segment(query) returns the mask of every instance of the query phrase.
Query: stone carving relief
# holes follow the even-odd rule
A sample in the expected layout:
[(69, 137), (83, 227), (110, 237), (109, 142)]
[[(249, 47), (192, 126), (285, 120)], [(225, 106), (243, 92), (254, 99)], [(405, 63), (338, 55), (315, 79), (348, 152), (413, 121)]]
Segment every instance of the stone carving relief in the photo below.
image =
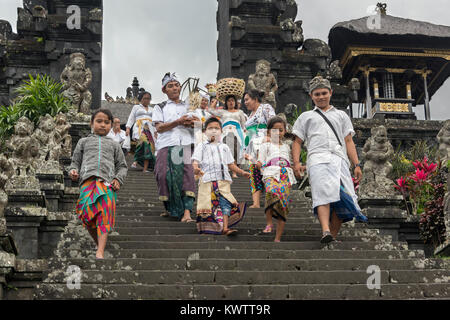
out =
[(250, 75), (248, 79), (248, 89), (255, 89), (261, 92), (265, 93), (263, 100), (263, 103), (267, 103), (271, 105), (276, 110), (276, 92), (278, 88), (277, 82), (275, 76), (271, 73), (270, 64), (267, 60), (262, 59), (256, 62), (256, 72)]

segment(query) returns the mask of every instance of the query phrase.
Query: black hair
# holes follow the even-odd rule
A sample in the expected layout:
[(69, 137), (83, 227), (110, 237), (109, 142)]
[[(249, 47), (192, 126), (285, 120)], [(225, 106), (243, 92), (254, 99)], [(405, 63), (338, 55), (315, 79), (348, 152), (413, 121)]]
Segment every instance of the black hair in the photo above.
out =
[(256, 89), (252, 89), (251, 91), (245, 92), (244, 97), (247, 93), (251, 99), (255, 99), (259, 102), (261, 103), (263, 98), (265, 94), (263, 91), (260, 91)]
[(207, 128), (209, 124), (216, 122), (219, 123), (221, 130), (222, 128), (222, 124), (218, 118), (214, 117), (211, 117), (207, 119), (204, 124), (204, 128), (206, 131), (206, 127)]
[(235, 108), (238, 108), (238, 102), (236, 96), (232, 95), (227, 95), (225, 99), (225, 109), (228, 110), (228, 106), (227, 103), (229, 99), (234, 99), (235, 103)]
[(269, 130), (273, 128), (276, 123), (282, 123), (284, 127), (285, 131), (287, 127), (286, 121), (282, 118), (278, 116), (273, 116), (275, 117), (270, 118), (267, 125), (267, 130)]
[(147, 93), (150, 97), (151, 100), (152, 96), (150, 92), (146, 91), (142, 92), (140, 92), (138, 96), (138, 100), (141, 101), (142, 101), (143, 98)]
[(97, 114), (102, 113), (106, 115), (107, 115), (108, 118), (112, 123), (114, 118), (110, 110), (106, 109), (98, 109), (92, 114), (91, 119), (91, 124), (93, 123)]

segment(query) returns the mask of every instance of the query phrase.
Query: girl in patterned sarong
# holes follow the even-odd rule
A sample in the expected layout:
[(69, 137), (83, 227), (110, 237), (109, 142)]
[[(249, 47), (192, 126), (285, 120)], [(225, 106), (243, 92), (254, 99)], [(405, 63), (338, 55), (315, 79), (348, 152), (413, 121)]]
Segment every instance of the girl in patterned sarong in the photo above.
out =
[(228, 170), (229, 169), (248, 178), (250, 177), (250, 173), (238, 168), (234, 161), (230, 148), (225, 144), (220, 142), (220, 137), (222, 133), (222, 129), (220, 121), (216, 117), (211, 117), (205, 122), (206, 134), (208, 141), (197, 145), (192, 158), (193, 162), (194, 174), (199, 177), (199, 184), (197, 202), (197, 229), (200, 234), (219, 234), (230, 235), (236, 232), (232, 227), (242, 220), (245, 214), (246, 204), (239, 204), (235, 198), (231, 193), (230, 187), (232, 180)]
[(95, 242), (97, 246), (96, 258), (103, 259), (107, 240), (108, 233), (114, 228), (115, 223), (116, 193), (120, 188), (127, 174), (127, 166), (123, 152), (119, 144), (106, 135), (110, 132), (113, 117), (110, 111), (99, 109), (91, 116), (91, 127), (94, 132), (87, 137), (80, 139), (73, 154), (72, 162), (69, 168), (69, 175), (73, 181), (79, 181), (80, 187), (80, 195), (76, 207), (76, 212), (79, 218)]
[(272, 217), (278, 220), (276, 231), (275, 242), (280, 242), (281, 238), (289, 211), (289, 198), (291, 186), (296, 183), (294, 173), (291, 167), (292, 162), (292, 154), (290, 146), (286, 143), (284, 139), (286, 132), (286, 122), (281, 118), (276, 116), (269, 120), (267, 132), (269, 141), (262, 144), (260, 148), (258, 157), (257, 168), (262, 169), (263, 178), (266, 194), (265, 200), (266, 226), (262, 233), (271, 233), (273, 229)]

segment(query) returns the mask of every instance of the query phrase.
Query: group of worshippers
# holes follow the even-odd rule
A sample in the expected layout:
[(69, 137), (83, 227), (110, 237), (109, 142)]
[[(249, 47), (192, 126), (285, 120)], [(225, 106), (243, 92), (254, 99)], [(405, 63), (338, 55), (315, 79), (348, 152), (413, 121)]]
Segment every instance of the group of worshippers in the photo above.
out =
[[(275, 241), (279, 242), (289, 213), (290, 189), (307, 170), (311, 187), (314, 212), (321, 224), (323, 233), (321, 243), (336, 241), (341, 224), (354, 219), (365, 222), (367, 218), (362, 215), (357, 200), (350, 171), (350, 161), (355, 166), (354, 173), (357, 182), (363, 177), (353, 141), (354, 130), (348, 115), (330, 105), (332, 90), (328, 80), (316, 76), (310, 83), (310, 95), (315, 105), (314, 110), (302, 113), (293, 125), (292, 140), (287, 142), (286, 121), (276, 115), (271, 105), (262, 103), (263, 93), (253, 89), (243, 96), (246, 108), (251, 112), (248, 116), (240, 109), (240, 97), (230, 95), (225, 97), (223, 108), (218, 107), (218, 100), (204, 94), (200, 108), (189, 113), (189, 104), (181, 100), (181, 85), (175, 74), (167, 73), (162, 80), (162, 92), (169, 98), (162, 103), (150, 107), (151, 93), (145, 92), (140, 97), (140, 105), (134, 106), (127, 122), (125, 136), (129, 137), (133, 127), (131, 139), (138, 141), (132, 167), (142, 166), (145, 173), (154, 168), (160, 201), (164, 203), (165, 210), (161, 216), (178, 218), (181, 222), (197, 222), (198, 233), (231, 235), (238, 231), (231, 228), (244, 218), (247, 204), (238, 202), (231, 192), (232, 179), (239, 175), (249, 178), (253, 204), (249, 208), (259, 208), (261, 193), (265, 191), (265, 209), (267, 224), (262, 233), (273, 233), (272, 217), (278, 220)], [(195, 199), (195, 184), (198, 179), (197, 216), (195, 221), (191, 216)], [(306, 165), (299, 162), (302, 144), (307, 146), (308, 155)], [(238, 166), (246, 161), (249, 166), (249, 173)]]

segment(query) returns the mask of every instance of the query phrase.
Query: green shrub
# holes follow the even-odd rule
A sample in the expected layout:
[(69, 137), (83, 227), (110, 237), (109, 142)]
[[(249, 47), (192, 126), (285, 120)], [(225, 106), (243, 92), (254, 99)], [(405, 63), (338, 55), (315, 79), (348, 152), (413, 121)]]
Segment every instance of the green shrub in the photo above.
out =
[(3, 147), (4, 143), (14, 132), (14, 126), (20, 117), (25, 116), (37, 125), (40, 117), (49, 114), (55, 116), (61, 112), (68, 112), (70, 105), (69, 101), (62, 95), (62, 84), (54, 80), (47, 75), (37, 75), (35, 79), (29, 74), (30, 80), (26, 81), (20, 86), (15, 91), (18, 95), (11, 106), (0, 106), (0, 152)]
[(48, 114), (54, 116), (61, 112), (68, 112), (70, 104), (65, 97), (61, 94), (62, 90), (62, 84), (53, 80), (52, 78), (47, 75), (38, 75), (35, 79), (29, 74), (30, 80), (25, 82), (19, 87), (15, 91), (18, 95), (14, 102), (14, 104), (20, 111), (21, 116), (25, 116), (37, 125), (39, 117)]

